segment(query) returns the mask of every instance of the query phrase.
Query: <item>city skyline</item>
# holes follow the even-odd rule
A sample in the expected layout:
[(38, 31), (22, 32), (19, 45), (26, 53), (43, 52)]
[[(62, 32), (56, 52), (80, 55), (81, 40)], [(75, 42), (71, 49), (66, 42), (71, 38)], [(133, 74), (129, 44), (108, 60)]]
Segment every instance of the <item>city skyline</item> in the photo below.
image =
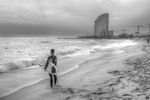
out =
[[(1, 0), (0, 3), (0, 14), (1, 12), (0, 19), (0, 35), (1, 37), (22, 36), (46, 36), (50, 35), (57, 36), (64, 36), (68, 35), (72, 36), (85, 35), (92, 35), (94, 32), (94, 28), (93, 30), (95, 20), (100, 14), (105, 13), (109, 13), (110, 15), (110, 30), (113, 30), (112, 29), (117, 33), (121, 32), (121, 30), (128, 26), (139, 25), (146, 25), (150, 23), (150, 18), (149, 20), (150, 14), (149, 15), (150, 9), (150, 1), (148, 0), (107, 0), (109, 1), (103, 0), (40, 0), (42, 1), (36, 0)], [(137, 29), (131, 29), (135, 31)]]

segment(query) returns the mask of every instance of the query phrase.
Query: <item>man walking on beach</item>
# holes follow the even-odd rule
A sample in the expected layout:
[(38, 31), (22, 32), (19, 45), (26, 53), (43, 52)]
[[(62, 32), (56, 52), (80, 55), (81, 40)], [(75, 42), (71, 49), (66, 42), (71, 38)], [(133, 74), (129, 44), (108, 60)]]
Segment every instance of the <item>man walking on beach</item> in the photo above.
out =
[[(45, 66), (45, 70), (47, 70), (47, 67), (51, 68), (50, 72), (48, 69), (48, 71), (50, 78), (51, 87), (53, 87), (53, 81), (54, 81), (54, 85), (56, 85), (57, 81), (56, 68), (55, 66), (57, 66), (57, 58), (54, 53), (55, 53), (55, 50), (53, 49), (51, 49), (50, 52), (51, 55), (47, 58), (47, 61)], [(54, 67), (54, 72), (53, 70)], [(51, 71), (52, 71), (52, 72), (51, 73)], [(53, 79), (54, 77), (54, 80)]]

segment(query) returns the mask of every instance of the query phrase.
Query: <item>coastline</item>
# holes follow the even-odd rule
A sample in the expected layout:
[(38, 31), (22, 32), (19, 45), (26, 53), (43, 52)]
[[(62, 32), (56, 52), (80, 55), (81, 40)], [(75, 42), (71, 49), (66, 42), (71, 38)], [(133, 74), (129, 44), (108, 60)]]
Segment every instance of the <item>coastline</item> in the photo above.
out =
[[(24, 100), (25, 100), (28, 98), (28, 100), (34, 100), (32, 99), (43, 98), (37, 100), (46, 100), (52, 98), (50, 99), (57, 100), (63, 99), (66, 100), (70, 100), (78, 98), (85, 100), (90, 99), (88, 98), (93, 98), (93, 100), (96, 100), (101, 98), (102, 100), (107, 98), (108, 99), (114, 97), (120, 100), (124, 98), (128, 98), (129, 96), (130, 95), (125, 96), (123, 95), (122, 97), (117, 94), (114, 94), (114, 88), (118, 87), (118, 85), (123, 84), (121, 83), (123, 82), (118, 80), (123, 80), (127, 77), (122, 78), (122, 76), (116, 75), (122, 71), (119, 71), (124, 69), (124, 61), (131, 57), (141, 56), (144, 54), (146, 54), (145, 51), (140, 51), (141, 48), (135, 48), (139, 50), (139, 51), (132, 48), (133, 47), (128, 47), (123, 49), (123, 50), (129, 54), (125, 56), (125, 54), (120, 54), (120, 53), (116, 55), (116, 52), (110, 59), (110, 54), (107, 59), (107, 57), (103, 59), (101, 58), (96, 58), (88, 61), (81, 64), (80, 67), (73, 71), (72, 72), (60, 77), (59, 76), (60, 80), (59, 84), (61, 84), (61, 86), (58, 86), (53, 89), (49, 89), (48, 84), (48, 79), (41, 81), (38, 83), (31, 86), (25, 87), (22, 89), (5, 97), (0, 98), (0, 100), (17, 100), (17, 98), (21, 97), (21, 95), (26, 97), (27, 95), (27, 98), (24, 98)], [(36, 96), (28, 96), (28, 92), (33, 91), (37, 88), (37, 84), (38, 85), (40, 92), (38, 90), (38, 92), (36, 95)], [(98, 69), (100, 63), (101, 65), (106, 67), (104, 69), (103, 66), (101, 70)], [(91, 70), (91, 64), (93, 68)], [(77, 84), (72, 84), (75, 82)], [(24, 93), (24, 95), (19, 93)], [(138, 51), (138, 53), (136, 52), (134, 51)], [(111, 65), (111, 69), (110, 66), (107, 65)], [(113, 92), (113, 96), (112, 93), (109, 92)], [(81, 71), (84, 70), (84, 72)], [(134, 85), (132, 86), (131, 84), (132, 88)], [(119, 90), (121, 90), (120, 87)], [(39, 94), (38, 97), (37, 94), (38, 94)], [(99, 73), (100, 75), (97, 74)]]
[[(40, 66), (36, 65), (37, 66), (33, 66), (26, 68), (18, 69), (10, 71), (11, 72), (1, 74), (1, 78), (0, 83), (1, 81), (0, 88), (1, 86), (0, 93), (0, 98), (2, 98), (12, 94), (13, 93), (18, 91), (23, 88), (34, 85), (34, 84), (38, 84), (40, 82), (45, 80), (49, 80), (49, 78), (46, 72), (44, 72), (44, 71)], [(68, 59), (61, 59), (63, 60), (59, 61), (59, 65), (57, 66), (61, 66), (58, 71), (59, 71), (59, 72), (58, 76), (61, 77), (65, 75), (66, 74), (70, 73), (75, 70), (79, 67), (78, 63), (81, 64), (79, 63), (84, 63), (84, 61), (92, 59), (98, 56), (89, 57), (91, 56), (89, 55), (85, 55), (87, 56), (81, 56)], [(86, 59), (82, 59), (86, 57), (87, 57)], [(67, 63), (69, 67), (66, 66)], [(11, 83), (9, 84), (4, 84), (6, 83)], [(17, 80), (18, 81), (13, 81), (13, 80)], [(13, 83), (14, 85), (12, 88)], [(25, 75), (28, 74), (28, 76)], [(10, 87), (11, 89), (11, 90), (9, 89)], [(21, 78), (22, 76), (22, 80)], [(47, 83), (49, 83), (48, 81)], [(8, 78), (10, 79), (7, 79)], [(19, 83), (21, 84), (18, 84)], [(16, 84), (18, 85), (15, 85)]]

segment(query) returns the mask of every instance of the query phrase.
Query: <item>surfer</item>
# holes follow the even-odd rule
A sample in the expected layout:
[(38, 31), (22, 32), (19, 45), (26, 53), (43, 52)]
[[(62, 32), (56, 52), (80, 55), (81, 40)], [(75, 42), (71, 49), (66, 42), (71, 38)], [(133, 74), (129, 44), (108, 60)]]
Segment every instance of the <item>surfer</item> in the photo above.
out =
[(50, 52), (51, 55), (47, 58), (47, 61), (45, 67), (45, 71), (47, 71), (50, 77), (50, 86), (53, 87), (53, 81), (55, 86), (57, 82), (57, 75), (56, 70), (57, 62), (57, 58), (54, 53), (56, 51), (53, 49), (51, 49)]

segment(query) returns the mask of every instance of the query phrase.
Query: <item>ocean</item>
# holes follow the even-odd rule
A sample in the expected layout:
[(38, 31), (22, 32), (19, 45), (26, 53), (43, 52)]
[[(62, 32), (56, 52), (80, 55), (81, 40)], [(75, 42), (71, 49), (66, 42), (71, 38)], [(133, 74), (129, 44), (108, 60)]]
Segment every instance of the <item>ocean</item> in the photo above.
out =
[(125, 47), (130, 45), (134, 45), (136, 44), (132, 41), (128, 40), (105, 40), (83, 39), (66, 39), (46, 38), (1, 38), (0, 41), (0, 71), (1, 73), (5, 72), (9, 72), (11, 70), (29, 67), (40, 64), (44, 65), (46, 61), (46, 59), (50, 53), (50, 49), (55, 49), (56, 54), (58, 57), (58, 61), (62, 60), (63, 59), (68, 59), (74, 57), (91, 54), (93, 53), (100, 52), (108, 51), (113, 50), (117, 50)]
[[(8, 95), (23, 88), (39, 82), (40, 81), (49, 78), (47, 73), (45, 72), (44, 72), (43, 68), (50, 53), (50, 49), (54, 48), (58, 59), (58, 75), (59, 77), (72, 73), (76, 70), (80, 68), (82, 69), (81, 66), (84, 65), (91, 66), (87, 63), (93, 61), (93, 64), (99, 62), (100, 58), (102, 62), (106, 60), (110, 57), (110, 59), (114, 55), (120, 55), (124, 52), (123, 48), (136, 45), (138, 43), (131, 40), (108, 40), (80, 39), (67, 39), (45, 38), (0, 38), (0, 74), (0, 97)], [(71, 76), (74, 77), (76, 76)]]

